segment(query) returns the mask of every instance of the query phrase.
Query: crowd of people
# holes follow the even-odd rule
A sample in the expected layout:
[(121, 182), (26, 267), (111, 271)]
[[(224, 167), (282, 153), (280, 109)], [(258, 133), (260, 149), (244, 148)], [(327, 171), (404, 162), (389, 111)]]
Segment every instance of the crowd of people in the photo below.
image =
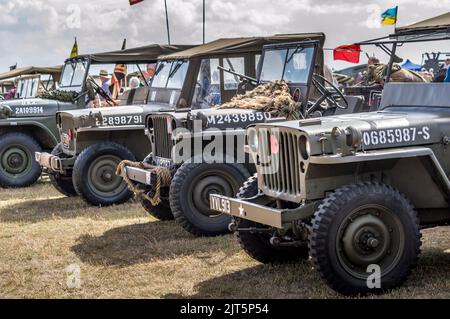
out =
[(125, 83), (126, 87), (122, 87), (120, 91), (117, 96), (113, 96), (113, 92), (112, 75), (109, 74), (107, 70), (100, 70), (99, 77), (100, 82), (100, 86), (103, 92), (106, 93), (107, 97), (101, 94), (97, 93), (94, 100), (90, 102), (89, 106), (94, 108), (101, 107), (109, 105), (107, 99), (116, 100), (123, 94), (132, 89), (136, 89), (149, 83), (154, 75), (155, 71), (155, 64), (148, 64), (145, 71), (139, 72), (140, 74), (130, 77)]

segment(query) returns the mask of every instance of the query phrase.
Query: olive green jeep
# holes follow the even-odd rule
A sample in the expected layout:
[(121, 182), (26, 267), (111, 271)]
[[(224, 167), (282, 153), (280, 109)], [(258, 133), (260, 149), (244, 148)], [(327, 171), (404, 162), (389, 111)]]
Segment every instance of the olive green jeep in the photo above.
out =
[[(143, 132), (143, 106), (147, 101), (149, 93), (148, 84), (144, 82), (144, 86), (127, 90), (115, 100), (99, 85), (94, 77), (99, 74), (100, 69), (113, 71), (117, 65), (124, 65), (129, 74), (134, 69), (133, 73), (145, 80), (143, 68), (147, 64), (155, 64), (160, 55), (172, 53), (192, 47), (187, 45), (176, 46), (161, 45), (157, 44), (111, 52), (78, 56), (67, 60), (64, 66), (58, 92), (54, 93), (56, 99), (72, 99), (77, 103), (77, 107), (57, 110), (56, 117), (52, 118), (58, 138), (58, 142), (51, 152), (35, 152), (36, 164), (48, 173), (55, 188), (65, 195), (70, 196), (80, 194), (87, 200), (96, 204), (107, 204), (109, 200), (104, 200), (105, 194), (112, 189), (116, 200), (120, 201), (128, 195), (116, 187), (121, 185), (114, 173), (117, 159), (129, 158), (133, 159), (140, 156), (139, 152), (132, 153), (129, 149), (122, 146), (127, 141), (135, 146), (130, 149), (135, 150), (140, 146), (144, 146), (148, 143), (146, 139), (139, 139)], [(99, 97), (111, 107), (97, 107), (91, 108), (93, 99), (98, 101)], [(72, 182), (72, 172), (75, 167), (82, 167)], [(128, 126), (129, 130), (122, 134), (116, 126)], [(98, 179), (108, 179), (109, 185), (99, 184)], [(87, 169), (85, 165), (91, 165), (91, 169)], [(115, 143), (107, 142), (114, 139)], [(97, 181), (92, 184), (92, 178)], [(89, 138), (86, 131), (90, 131)], [(98, 141), (105, 141), (101, 145)]]
[(378, 112), (343, 115), (271, 124), (258, 124), (247, 129), (247, 150), (256, 164), (257, 173), (245, 183), (235, 198), (212, 194), (210, 198), (211, 209), (235, 218), (229, 227), (236, 233), (240, 244), (249, 255), (264, 263), (280, 262), (307, 259), (311, 256), (315, 268), (330, 287), (344, 294), (379, 292), (397, 287), (405, 281), (416, 263), (420, 252), (420, 229), (450, 224), (450, 161), (448, 156), (450, 140), (450, 83), (390, 83), (389, 71), (392, 67), (397, 46), (413, 42), (450, 40), (449, 23), (444, 27), (405, 28), (387, 38), (368, 41), (361, 44), (392, 45), (390, 62), (381, 99), (381, 104)]
[(41, 171), (39, 166), (34, 160), (34, 152), (53, 148), (57, 141), (57, 132), (54, 117), (57, 110), (76, 107), (71, 103), (60, 102), (48, 99), (38, 98), (39, 91), (46, 91), (54, 89), (56, 83), (60, 78), (62, 67), (26, 67), (13, 70), (0, 75), (2, 82), (2, 90), (5, 97), (10, 89), (16, 88), (14, 96), (10, 99), (0, 101), (0, 187), (23, 187), (31, 185), (39, 178)]

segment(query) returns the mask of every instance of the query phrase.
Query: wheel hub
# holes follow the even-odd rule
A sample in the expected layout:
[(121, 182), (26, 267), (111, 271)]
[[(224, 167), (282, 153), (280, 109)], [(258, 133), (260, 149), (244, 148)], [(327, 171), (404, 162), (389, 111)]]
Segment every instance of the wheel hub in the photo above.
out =
[(89, 178), (88, 182), (92, 190), (96, 193), (101, 196), (113, 196), (121, 191), (126, 185), (120, 177), (115, 175), (115, 170), (117, 166), (121, 159), (111, 155), (105, 155), (99, 157), (93, 161), (89, 168), (88, 176)]
[(207, 216), (217, 215), (217, 212), (210, 211), (209, 202), (209, 196), (212, 194), (220, 194), (226, 196), (233, 196), (233, 188), (226, 179), (220, 176), (206, 176), (198, 181), (194, 186), (193, 193), (193, 204), (197, 207), (198, 211)]
[(106, 182), (111, 182), (113, 177), (112, 172), (109, 170), (105, 170), (104, 172), (103, 170), (102, 176), (101, 174), (103, 180)]
[(343, 242), (343, 252), (350, 262), (355, 265), (363, 267), (371, 264), (375, 264), (385, 257), (388, 252), (391, 239), (389, 231), (387, 227), (381, 219), (376, 216), (370, 214), (366, 214), (353, 219), (347, 227), (342, 240)]
[(31, 164), (29, 160), (29, 156), (28, 156), (26, 151), (18, 147), (11, 147), (4, 152), (1, 157), (1, 162), (3, 167), (7, 173), (15, 175), (20, 174), (24, 172), (28, 169)]

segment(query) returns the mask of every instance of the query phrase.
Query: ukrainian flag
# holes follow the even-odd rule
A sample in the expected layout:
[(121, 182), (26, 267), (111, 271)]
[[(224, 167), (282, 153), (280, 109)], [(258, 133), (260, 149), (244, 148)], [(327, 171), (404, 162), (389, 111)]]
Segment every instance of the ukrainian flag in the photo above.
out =
[(381, 23), (384, 25), (392, 25), (396, 24), (397, 20), (397, 17), (398, 7), (396, 7), (388, 9), (381, 15), (382, 19)]

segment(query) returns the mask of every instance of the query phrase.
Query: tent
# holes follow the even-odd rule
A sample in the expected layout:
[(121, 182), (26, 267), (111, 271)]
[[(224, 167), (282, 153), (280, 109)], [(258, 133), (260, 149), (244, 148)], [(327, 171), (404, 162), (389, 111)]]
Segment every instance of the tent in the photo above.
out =
[(449, 33), (450, 23), (450, 12), (447, 13), (434, 17), (421, 21), (405, 26), (396, 28), (396, 33), (399, 34), (419, 33), (421, 32), (425, 33), (430, 31), (435, 32)]
[(46, 75), (48, 74), (52, 76), (56, 80), (54, 81), (59, 81), (60, 76), (62, 71), (62, 66), (50, 67), (35, 67), (31, 66), (29, 67), (17, 68), (13, 70), (0, 74), (0, 80), (9, 79), (21, 76), (28, 75), (42, 74)]
[(422, 67), (423, 66), (414, 63), (408, 59), (407, 59), (405, 63), (402, 66), (402, 68), (409, 70), (416, 71), (420, 71)]

